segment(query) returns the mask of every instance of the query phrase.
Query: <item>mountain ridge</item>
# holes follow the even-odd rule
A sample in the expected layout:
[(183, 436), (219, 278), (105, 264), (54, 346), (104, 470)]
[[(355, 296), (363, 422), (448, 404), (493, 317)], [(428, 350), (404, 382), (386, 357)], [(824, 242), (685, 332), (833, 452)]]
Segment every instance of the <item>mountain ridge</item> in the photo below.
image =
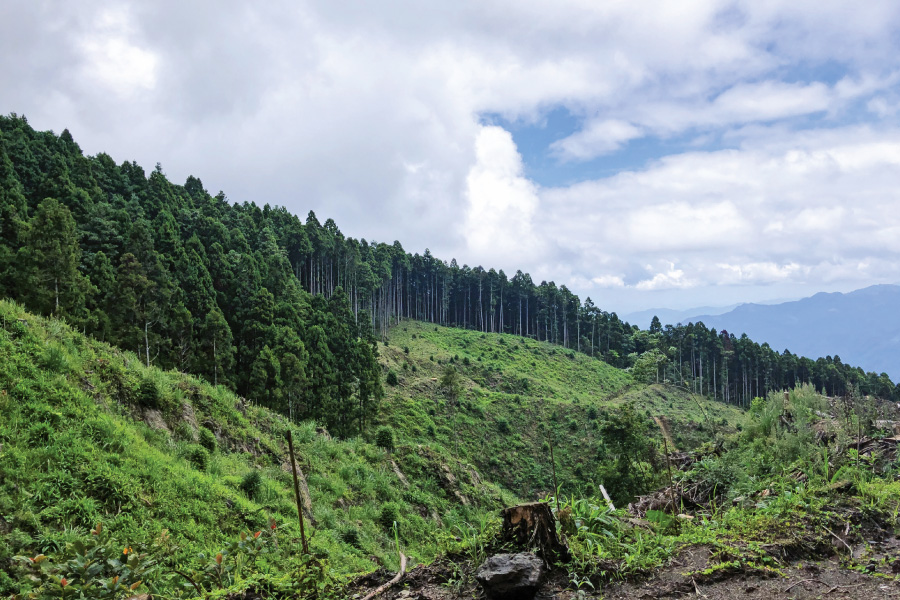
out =
[(900, 316), (896, 309), (900, 304), (900, 284), (878, 284), (850, 292), (820, 292), (803, 299), (772, 305), (745, 303), (728, 312), (720, 314), (701, 314), (688, 318), (692, 322), (702, 322), (709, 327), (724, 329), (739, 336), (744, 333), (759, 343), (766, 343), (779, 352), (785, 350), (809, 356), (839, 356), (842, 362), (856, 364), (868, 371), (888, 374), (893, 380), (900, 376)]

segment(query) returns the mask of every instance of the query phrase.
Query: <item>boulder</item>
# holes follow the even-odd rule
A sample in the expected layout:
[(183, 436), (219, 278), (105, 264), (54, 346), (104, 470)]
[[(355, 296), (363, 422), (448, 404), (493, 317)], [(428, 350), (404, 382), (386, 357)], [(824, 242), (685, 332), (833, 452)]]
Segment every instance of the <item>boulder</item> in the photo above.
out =
[(516, 554), (501, 554), (490, 557), (476, 570), (476, 578), (483, 588), (488, 598), (492, 600), (531, 600), (535, 595), (544, 573), (544, 563), (539, 557), (532, 553), (520, 553)]

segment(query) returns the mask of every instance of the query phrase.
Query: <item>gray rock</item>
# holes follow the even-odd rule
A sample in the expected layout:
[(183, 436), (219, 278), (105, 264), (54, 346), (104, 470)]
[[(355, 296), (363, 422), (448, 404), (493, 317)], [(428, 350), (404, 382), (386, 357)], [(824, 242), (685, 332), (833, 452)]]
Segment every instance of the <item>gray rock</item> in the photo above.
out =
[(501, 554), (490, 557), (476, 570), (476, 578), (482, 586), (489, 599), (493, 600), (531, 600), (535, 595), (544, 573), (544, 565), (542, 560), (533, 553), (520, 553), (516, 554)]

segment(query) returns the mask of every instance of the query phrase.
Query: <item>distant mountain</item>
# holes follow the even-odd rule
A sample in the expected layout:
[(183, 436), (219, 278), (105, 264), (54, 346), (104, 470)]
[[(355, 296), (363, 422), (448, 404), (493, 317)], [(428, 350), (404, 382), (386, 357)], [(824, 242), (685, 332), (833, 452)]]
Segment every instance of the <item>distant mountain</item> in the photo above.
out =
[(848, 293), (819, 293), (801, 300), (772, 305), (743, 304), (728, 312), (721, 314), (710, 313), (681, 319), (682, 323), (702, 321), (707, 327), (726, 330), (739, 336), (744, 333), (758, 343), (768, 342), (771, 347), (780, 352), (787, 349), (794, 353), (814, 358), (838, 355), (842, 362), (860, 366), (866, 371), (885, 372), (894, 380), (900, 379), (900, 285), (876, 285)]
[(739, 304), (733, 304), (728, 306), (716, 307), (705, 306), (681, 310), (662, 308), (655, 308), (618, 315), (620, 319), (634, 325), (637, 325), (643, 329), (649, 328), (653, 316), (657, 316), (663, 324), (676, 324), (680, 322), (686, 322), (695, 315), (701, 314), (708, 315), (719, 315), (730, 311), (741, 305)]

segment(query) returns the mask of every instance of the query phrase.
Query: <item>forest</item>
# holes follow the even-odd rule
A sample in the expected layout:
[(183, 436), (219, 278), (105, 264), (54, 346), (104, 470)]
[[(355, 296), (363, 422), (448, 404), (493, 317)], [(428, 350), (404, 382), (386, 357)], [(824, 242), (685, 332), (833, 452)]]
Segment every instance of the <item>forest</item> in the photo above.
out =
[(116, 163), (107, 153), (86, 157), (69, 132), (36, 132), (22, 115), (0, 116), (0, 292), (39, 314), (61, 316), (93, 337), (136, 352), (146, 364), (196, 374), (296, 419), (318, 418), (339, 436), (364, 430), (373, 403), (383, 394), (377, 346), (393, 323), (408, 319), (487, 332), (512, 334), (553, 343), (627, 369), (640, 381), (675, 384), (726, 403), (743, 406), (771, 391), (807, 384), (829, 395), (869, 395), (899, 399), (900, 390), (889, 377), (844, 364), (837, 355), (812, 359), (697, 323), (664, 325), (657, 319), (644, 331), (554, 282), (534, 282), (529, 274), (461, 265), (424, 253), (408, 253), (399, 242), (389, 244), (344, 236), (332, 218), (321, 223), (311, 211), (304, 222), (283, 208), (230, 202), (222, 191), (212, 196), (193, 175), (182, 186), (170, 182), (159, 164), (148, 174), (135, 162)]

